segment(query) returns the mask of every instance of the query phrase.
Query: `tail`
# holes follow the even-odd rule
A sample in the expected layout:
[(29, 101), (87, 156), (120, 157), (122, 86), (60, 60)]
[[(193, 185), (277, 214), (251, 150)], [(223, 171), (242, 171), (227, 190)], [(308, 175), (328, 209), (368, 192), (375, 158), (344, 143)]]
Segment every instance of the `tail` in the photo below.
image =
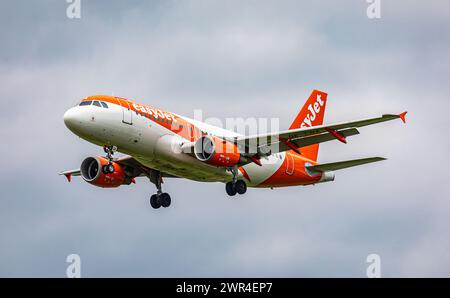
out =
[[(323, 121), (325, 112), (327, 99), (327, 93), (317, 90), (313, 90), (311, 94), (305, 104), (300, 111), (291, 125), (289, 129), (304, 128), (321, 125), (323, 124)], [(301, 154), (310, 160), (317, 161), (319, 146), (319, 144), (314, 144), (309, 146), (301, 148)]]

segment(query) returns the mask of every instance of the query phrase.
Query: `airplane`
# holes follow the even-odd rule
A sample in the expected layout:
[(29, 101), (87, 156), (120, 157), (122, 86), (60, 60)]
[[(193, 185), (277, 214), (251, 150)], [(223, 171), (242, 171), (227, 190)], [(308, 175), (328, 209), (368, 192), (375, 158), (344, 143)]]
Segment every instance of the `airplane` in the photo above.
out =
[[(84, 98), (78, 105), (67, 110), (64, 115), (64, 122), (68, 129), (81, 138), (104, 148), (105, 156), (88, 157), (83, 160), (79, 169), (60, 172), (71, 182), (72, 176), (81, 176), (83, 180), (97, 187), (112, 188), (136, 183), (136, 177), (146, 177), (156, 186), (157, 192), (150, 197), (150, 204), (154, 209), (170, 207), (172, 201), (170, 195), (162, 190), (162, 185), (167, 178), (183, 178), (203, 182), (225, 182), (225, 191), (230, 196), (241, 195), (247, 192), (247, 187), (256, 188), (273, 188), (316, 184), (333, 181), (335, 177), (334, 171), (365, 164), (385, 160), (382, 156), (321, 164), (317, 160), (320, 143), (336, 140), (347, 144), (347, 137), (359, 134), (358, 128), (400, 118), (405, 124), (407, 111), (400, 114), (385, 114), (380, 117), (323, 125), (328, 93), (314, 89), (288, 130), (246, 136), (167, 111), (120, 97), (107, 95), (95, 95)], [(118, 158), (113, 157), (117, 151), (125, 155)]]

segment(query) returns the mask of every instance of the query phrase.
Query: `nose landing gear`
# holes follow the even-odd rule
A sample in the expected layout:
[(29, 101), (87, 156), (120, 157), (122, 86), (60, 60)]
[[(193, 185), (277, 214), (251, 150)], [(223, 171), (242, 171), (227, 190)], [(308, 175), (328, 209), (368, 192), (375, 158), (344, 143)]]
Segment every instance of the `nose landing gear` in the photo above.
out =
[(151, 182), (154, 183), (157, 188), (157, 193), (152, 195), (150, 198), (150, 205), (155, 209), (159, 209), (160, 207), (167, 208), (171, 205), (171, 198), (169, 194), (167, 193), (163, 193), (162, 190), (162, 179), (161, 172), (153, 170), (152, 171), (149, 176)]
[(117, 151), (117, 147), (115, 146), (106, 146), (106, 144), (103, 148), (105, 153), (106, 153), (106, 159), (108, 160), (108, 164), (103, 166), (102, 168), (102, 172), (105, 174), (110, 174), (114, 172), (115, 170), (113, 163), (112, 165), (113, 157), (114, 153)]

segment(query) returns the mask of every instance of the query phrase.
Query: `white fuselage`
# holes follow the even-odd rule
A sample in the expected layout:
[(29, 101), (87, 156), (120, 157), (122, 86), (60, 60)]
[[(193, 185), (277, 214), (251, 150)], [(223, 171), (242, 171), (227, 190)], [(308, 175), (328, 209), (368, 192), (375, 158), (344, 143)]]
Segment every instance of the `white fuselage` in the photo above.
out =
[[(213, 166), (199, 160), (194, 156), (182, 153), (181, 146), (192, 141), (173, 131), (160, 123), (143, 115), (131, 107), (131, 101), (128, 107), (108, 102), (107, 108), (103, 106), (89, 105), (77, 106), (70, 109), (64, 115), (65, 124), (73, 133), (86, 140), (99, 146), (112, 145), (117, 147), (119, 152), (129, 155), (147, 167), (162, 171), (172, 175), (198, 181), (221, 182), (231, 181), (232, 177), (231, 172), (224, 167)], [(249, 186), (258, 186), (273, 175), (282, 165), (286, 157), (286, 153), (277, 153), (261, 159), (262, 166), (252, 163), (248, 164), (243, 167), (251, 180), (247, 182)], [(173, 118), (181, 119), (208, 134), (229, 137), (235, 137), (239, 134), (185, 117), (170, 113)], [(244, 175), (239, 172), (239, 179)], [(165, 112), (158, 113), (163, 117)]]

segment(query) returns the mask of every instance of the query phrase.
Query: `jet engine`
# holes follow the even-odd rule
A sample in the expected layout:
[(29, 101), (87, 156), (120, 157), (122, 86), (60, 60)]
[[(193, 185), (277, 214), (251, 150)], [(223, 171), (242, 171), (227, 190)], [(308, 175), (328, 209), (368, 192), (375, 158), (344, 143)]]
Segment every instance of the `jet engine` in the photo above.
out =
[(114, 167), (114, 172), (106, 174), (102, 171), (102, 167), (108, 164), (108, 160), (103, 157), (87, 157), (82, 163), (80, 169), (82, 178), (87, 182), (95, 186), (106, 188), (114, 188), (124, 184), (129, 185), (131, 182), (131, 178), (127, 175), (123, 166), (116, 162), (112, 162), (112, 166)]
[(208, 164), (217, 166), (222, 167), (231, 167), (239, 163), (241, 156), (238, 148), (235, 144), (220, 138), (213, 136), (203, 136), (196, 141), (194, 145), (194, 153), (197, 159)]

